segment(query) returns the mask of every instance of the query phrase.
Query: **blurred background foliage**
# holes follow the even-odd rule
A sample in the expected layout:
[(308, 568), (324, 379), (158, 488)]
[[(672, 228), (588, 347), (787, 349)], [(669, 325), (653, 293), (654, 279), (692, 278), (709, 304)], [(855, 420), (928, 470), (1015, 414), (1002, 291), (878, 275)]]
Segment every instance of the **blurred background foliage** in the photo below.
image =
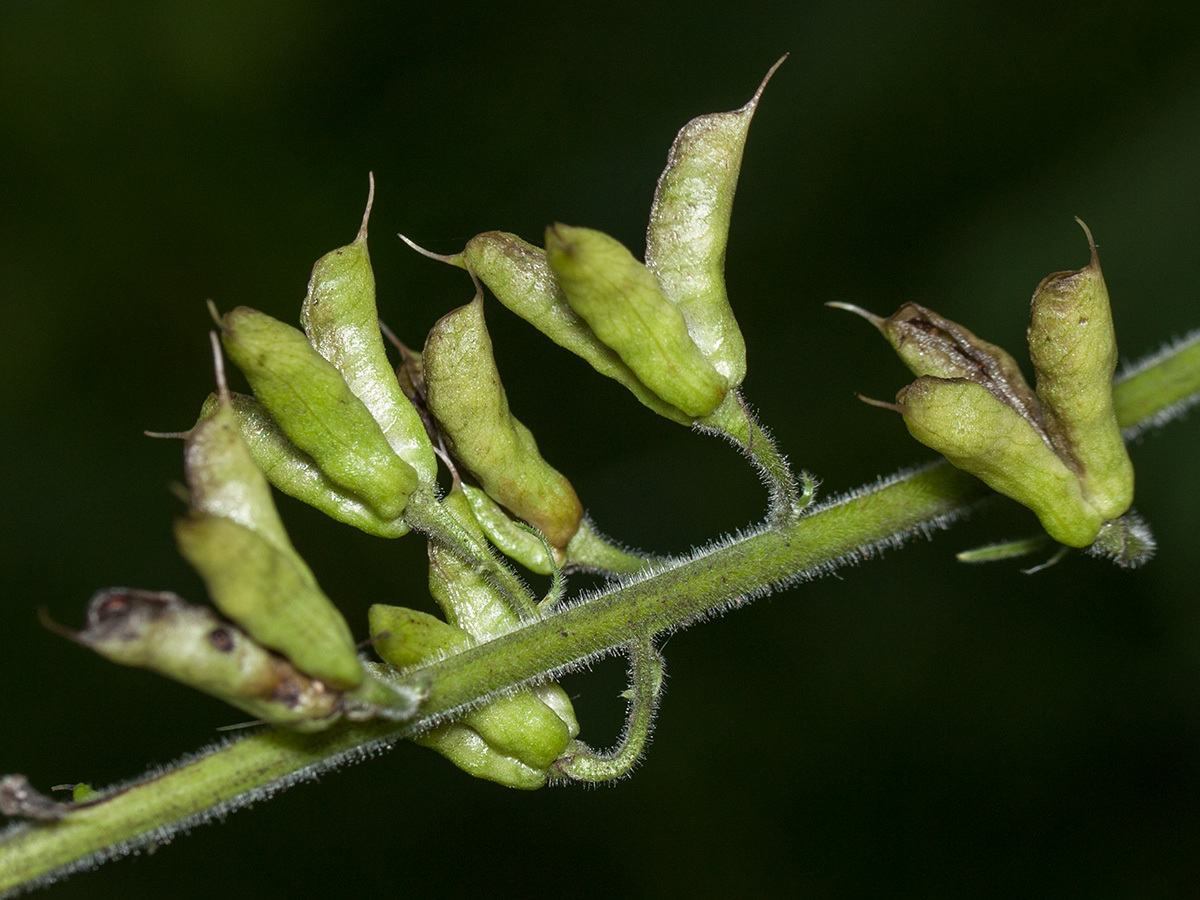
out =
[[(1086, 262), (1080, 215), (1099, 241), (1126, 360), (1198, 325), (1194, 256), (1200, 234), (1200, 6), (1189, 3), (766, 2), (746, 5), (612, 2), (594, 6), (353, 2), (7, 2), (0, 4), (0, 276), (5, 327), (0, 418), (4, 448), (0, 772), (25, 771), (37, 785), (118, 780), (204, 744), (239, 713), (161, 679), (108, 665), (41, 629), (35, 608), (76, 626), (92, 590), (117, 583), (203, 595), (171, 544), (181, 448), (139, 432), (188, 428), (211, 383), (204, 303), (249, 304), (294, 321), (313, 260), (354, 236), (372, 169), (379, 185), (371, 233), (383, 317), (415, 345), (435, 318), (472, 296), (466, 276), (407, 251), (395, 232), (447, 253), (480, 230), (508, 229), (536, 241), (551, 220), (603, 228), (639, 251), (652, 190), (674, 132), (692, 115), (740, 106), (781, 52), (792, 54), (767, 91), (749, 139), (729, 250), (727, 280), (751, 350), (747, 392), (796, 464), (820, 474), (826, 496), (929, 458), (893, 417), (855, 401), (854, 392), (889, 398), (907, 375), (866, 324), (821, 305), (836, 298), (884, 313), (916, 299), (1022, 355), (1027, 298), (1042, 276)], [(666, 649), (670, 681), (656, 741), (641, 771), (614, 789), (517, 793), (474, 781), (411, 745), (206, 828), (158, 855), (108, 866), (54, 889), (63, 898), (505, 895), (894, 897), (1179, 896), (1200, 888), (1200, 617), (1196, 599), (1197, 417), (1137, 444), (1138, 505), (1159, 535), (1160, 558), (1133, 574), (1076, 555), (1038, 576), (955, 564), (956, 549), (1031, 532), (1032, 516), (997, 501), (954, 530), (672, 637)], [(489, 316), (513, 406), (607, 532), (638, 546), (677, 552), (760, 517), (758, 482), (729, 448), (658, 419), (493, 303)], [(381, 600), (428, 608), (420, 541), (373, 541), (284, 502), (295, 540), (363, 637), (366, 605)], [(613, 659), (567, 679), (592, 743), (608, 744), (620, 728), (623, 664)]]

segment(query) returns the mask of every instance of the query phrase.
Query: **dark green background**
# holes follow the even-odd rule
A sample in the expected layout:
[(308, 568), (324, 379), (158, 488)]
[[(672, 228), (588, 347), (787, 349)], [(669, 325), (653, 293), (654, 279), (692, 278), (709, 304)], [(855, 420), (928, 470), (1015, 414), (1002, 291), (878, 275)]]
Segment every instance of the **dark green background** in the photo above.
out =
[[(692, 115), (740, 106), (781, 52), (792, 54), (768, 90), (750, 136), (729, 248), (728, 283), (751, 350), (747, 392), (796, 464), (820, 474), (826, 497), (928, 458), (892, 416), (856, 402), (854, 391), (887, 398), (908, 379), (867, 325), (821, 305), (836, 298), (888, 313), (906, 299), (924, 302), (1020, 355), (1029, 292), (1046, 273), (1084, 264), (1087, 245), (1071, 217), (1083, 216), (1099, 240), (1125, 358), (1136, 358), (1197, 325), (1196, 254), (1200, 230), (1200, 6), (1190, 3), (758, 3), (752, 7), (610, 2), (583, 14), (566, 5), (229, 2), (139, 4), (7, 1), (0, 8), (0, 283), (3, 316), (0, 772), (24, 771), (37, 785), (125, 778), (201, 745), (240, 714), (164, 680), (107, 664), (41, 629), (35, 608), (76, 626), (92, 590), (115, 583), (203, 594), (171, 545), (180, 446), (142, 438), (140, 430), (187, 428), (211, 383), (203, 300), (252, 305), (294, 320), (312, 261), (355, 234), (371, 169), (379, 182), (371, 236), (384, 318), (413, 343), (440, 313), (471, 298), (467, 278), (404, 249), (395, 232), (447, 253), (478, 231), (500, 227), (535, 240), (550, 220), (603, 228), (639, 250), (652, 190), (674, 132)], [(409, 746), (196, 832), (152, 857), (114, 864), (55, 889), (60, 898), (447, 896), (1149, 897), (1193, 895), (1200, 885), (1200, 620), (1196, 584), (1196, 417), (1137, 444), (1138, 506), (1160, 537), (1160, 558), (1133, 574), (1078, 555), (1033, 578), (1008, 565), (972, 569), (953, 562), (955, 550), (1032, 530), (1029, 514), (997, 502), (960, 528), (674, 636), (666, 648), (670, 681), (656, 739), (640, 772), (615, 788), (517, 793), (469, 780), (432, 753)], [(493, 304), (489, 315), (513, 405), (607, 531), (639, 546), (678, 552), (759, 518), (764, 500), (755, 478), (728, 447), (657, 418)], [(362, 637), (369, 602), (427, 606), (420, 541), (373, 541), (284, 503), (296, 541)], [(567, 680), (593, 743), (606, 745), (620, 728), (622, 664), (613, 659)]]

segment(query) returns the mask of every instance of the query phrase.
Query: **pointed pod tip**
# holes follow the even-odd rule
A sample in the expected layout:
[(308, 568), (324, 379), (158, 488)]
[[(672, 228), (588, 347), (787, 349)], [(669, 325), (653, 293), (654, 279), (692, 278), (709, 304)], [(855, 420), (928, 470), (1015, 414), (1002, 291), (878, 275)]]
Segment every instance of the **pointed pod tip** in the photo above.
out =
[(44, 606), (39, 606), (37, 612), (39, 620), (42, 626), (53, 633), (74, 643), (82, 643), (79, 636), (79, 632), (74, 631), (59, 623), (50, 616), (48, 609)]
[(790, 54), (785, 52), (770, 68), (760, 83), (755, 93), (749, 101), (741, 108), (740, 112), (749, 112), (755, 109), (767, 85), (775, 73), (786, 60)]
[(228, 387), (222, 349), (219, 337), (216, 331), (210, 331), (209, 335), (218, 397), (222, 405), (227, 406), (231, 404), (231, 395)]
[(1073, 218), (1080, 226), (1083, 230), (1088, 240), (1091, 256), (1091, 260), (1093, 265), (1098, 262), (1098, 254), (1097, 247), (1090, 229), (1084, 221), (1077, 216)]
[(364, 243), (367, 241), (368, 229), (368, 224), (373, 205), (375, 189), (375, 183), (373, 171), (369, 171), (368, 176), (369, 185), (367, 202), (359, 230), (355, 239), (354, 243)]
[(461, 253), (449, 255), (443, 254), (438, 254), (422, 247), (406, 236), (402, 234), (396, 234), (400, 239), (412, 249), (424, 256), (434, 260), (450, 264), (462, 268), (467, 268), (463, 262)]
[(898, 404), (874, 399), (861, 394), (856, 394), (856, 397), (861, 401), (869, 405), (893, 411), (902, 414), (904, 413), (904, 407)]
[(878, 328), (885, 320), (881, 317), (853, 304), (836, 301), (827, 301), (824, 305), (828, 307), (844, 310), (855, 314), (865, 319)]

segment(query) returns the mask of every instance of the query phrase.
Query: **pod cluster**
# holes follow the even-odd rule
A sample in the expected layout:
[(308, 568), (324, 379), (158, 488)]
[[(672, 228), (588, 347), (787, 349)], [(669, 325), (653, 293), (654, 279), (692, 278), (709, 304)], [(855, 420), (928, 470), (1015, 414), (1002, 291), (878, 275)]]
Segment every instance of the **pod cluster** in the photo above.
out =
[(224, 617), (169, 594), (117, 589), (100, 592), (90, 602), (86, 629), (69, 636), (115, 662), (149, 668), (231, 703), (262, 721), (305, 731), (322, 730), (341, 718), (409, 718), (416, 713), (418, 697), (397, 690), (369, 675), (358, 656), (350, 628), (289, 540), (265, 479), (244, 439), (228, 392), (220, 376), (218, 397), (186, 436), (185, 451), (189, 512), (174, 527), (179, 550), (204, 580), (214, 605)]
[(1032, 297), (1028, 341), (1036, 381), (1031, 390), (1014, 358), (1001, 348), (978, 338), (967, 329), (915, 303), (907, 303), (887, 319), (844, 304), (831, 304), (855, 311), (877, 327), (918, 379), (898, 393), (894, 404), (878, 404), (898, 410), (912, 436), (1001, 493), (1033, 510), (1049, 537), (1071, 548), (1091, 547), (1125, 566), (1137, 565), (1152, 553), (1153, 543), (1143, 524), (1131, 512), (1135, 475), (1116, 419), (1111, 388), (1118, 355), (1109, 299), (1092, 235), (1084, 225), (1091, 252), (1090, 262), (1082, 269), (1051, 274), (1039, 284)]
[[(456, 720), (417, 737), (413, 740), (438, 752), (472, 775), (520, 789), (535, 789), (546, 784), (549, 768), (580, 731), (571, 702), (560, 685), (549, 683), (527, 688), (498, 698)], [(520, 620), (509, 602), (469, 560), (435, 541), (429, 541), (429, 589), (448, 621), (401, 606), (374, 605), (368, 613), (375, 652), (393, 667), (405, 669), (455, 653), (514, 629)], [(445, 509), (479, 541), (485, 538), (462, 486), (457, 484), (442, 502)]]
[(650, 214), (644, 263), (613, 237), (591, 229), (555, 224), (546, 229), (543, 248), (497, 230), (477, 235), (450, 261), (474, 272), (505, 306), (532, 324), (552, 340), (580, 356), (601, 373), (622, 383), (645, 405), (664, 416), (687, 425), (714, 412), (746, 375), (745, 343), (729, 303), (724, 278), (725, 253), (733, 200), (749, 125), (776, 63), (749, 102), (737, 110), (696, 117), (677, 135), (656, 190)]

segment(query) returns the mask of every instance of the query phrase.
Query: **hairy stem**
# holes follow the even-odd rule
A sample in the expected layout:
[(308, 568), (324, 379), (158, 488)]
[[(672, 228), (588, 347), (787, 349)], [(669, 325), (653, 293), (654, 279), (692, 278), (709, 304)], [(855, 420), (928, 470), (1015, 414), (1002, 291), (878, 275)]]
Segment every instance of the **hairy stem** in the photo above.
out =
[[(426, 692), (418, 720), (402, 725), (392, 722), (347, 723), (315, 736), (268, 730), (218, 745), (113, 792), (108, 799), (49, 822), (17, 824), (0, 835), (0, 892), (26, 887), (166, 839), (181, 829), (209, 820), (340, 765), (367, 758), (403, 738), (422, 731), (503, 691), (700, 620), (725, 606), (740, 603), (784, 585), (819, 575), (838, 563), (902, 541), (910, 533), (946, 525), (988, 492), (976, 479), (943, 463), (870, 487), (796, 517), (772, 518), (766, 526), (682, 559), (656, 565), (544, 619), (404, 676), (399, 682)], [(1173, 347), (1123, 380), (1116, 392), (1119, 419), (1127, 429), (1154, 423), (1192, 403), (1200, 386), (1200, 343), (1194, 338)]]

